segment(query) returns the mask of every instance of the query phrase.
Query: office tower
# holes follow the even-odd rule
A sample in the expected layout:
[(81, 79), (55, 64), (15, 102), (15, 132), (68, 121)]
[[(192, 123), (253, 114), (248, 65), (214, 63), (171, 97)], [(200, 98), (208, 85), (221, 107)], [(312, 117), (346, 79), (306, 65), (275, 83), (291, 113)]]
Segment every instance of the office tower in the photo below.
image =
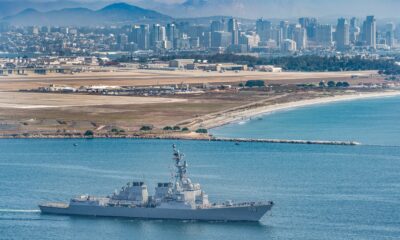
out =
[(299, 23), (302, 27), (302, 28), (306, 29), (307, 35), (307, 39), (312, 40), (316, 40), (316, 30), (318, 26), (318, 22), (316, 18), (312, 18), (302, 17), (304, 18), (299, 18)]
[(348, 48), (350, 44), (350, 36), (349, 25), (347, 20), (343, 18), (339, 18), (341, 19), (338, 19), (338, 23), (336, 29), (336, 46), (338, 50), (344, 50)]
[(366, 46), (368, 46), (376, 50), (377, 27), (376, 29), (376, 20), (374, 16), (368, 16), (364, 22), (363, 27), (363, 36)]
[(287, 30), (287, 34), (286, 38), (289, 39), (295, 40), (294, 39), (295, 36), (294, 36), (296, 29), (301, 28), (301, 25), (297, 24), (289, 24)]
[(270, 21), (259, 19), (256, 23), (256, 33), (259, 35), (261, 43), (262, 42), (267, 42), (272, 36), (272, 25)]
[(133, 25), (128, 36), (128, 40), (129, 42), (133, 42), (137, 44), (138, 44), (139, 40), (138, 40), (140, 28), (141, 27), (137, 25)]
[(350, 43), (355, 44), (356, 44), (359, 39), (360, 31), (361, 33), (358, 21), (358, 19), (354, 17), (350, 20)]
[(395, 24), (391, 22), (386, 24), (385, 36), (386, 44), (391, 47), (394, 47), (395, 43)]
[(149, 25), (140, 25), (140, 27), (138, 31), (138, 42), (137, 42), (139, 49), (145, 50), (149, 49), (150, 45), (150, 40)]
[(230, 20), (229, 18), (228, 25), (228, 32), (238, 31), (239, 29), (237, 20), (233, 18), (231, 18)]
[(289, 22), (287, 21), (281, 21), (279, 27), (280, 27), (282, 39), (288, 39), (288, 38)]
[(282, 29), (281, 31), (280, 27), (276, 27), (278, 28), (273, 28), (271, 32), (271, 39), (276, 42), (276, 45), (280, 47), (283, 41), (282, 33)]
[(293, 35), (293, 39), (296, 43), (297, 49), (299, 50), (306, 49), (307, 47), (307, 34), (306, 29), (302, 28), (299, 24), (294, 30)]
[(255, 33), (250, 33), (252, 34), (241, 34), (240, 36), (240, 40), (239, 44), (246, 45), (247, 45), (248, 49), (250, 49), (254, 47), (257, 47), (260, 41), (260, 39), (259, 35)]
[(214, 32), (225, 31), (225, 22), (226, 21), (222, 20), (211, 21), (211, 27), (210, 25), (211, 32)]
[(200, 37), (200, 46), (204, 48), (210, 48), (211, 46), (211, 32), (205, 31), (207, 32), (203, 32)]
[(175, 24), (167, 24), (166, 29), (166, 40), (170, 42), (171, 42), (172, 47), (173, 46), (175, 46), (175, 41), (178, 35), (177, 29)]
[(129, 45), (128, 44), (128, 36), (126, 34), (122, 33), (123, 34), (119, 34), (117, 38), (117, 44), (119, 45), (119, 49), (121, 50), (125, 50), (125, 46)]
[(398, 24), (395, 30), (395, 38), (396, 40), (400, 40), (400, 24)]
[(327, 24), (325, 25), (319, 25), (316, 30), (316, 41), (320, 46), (325, 47), (331, 47), (333, 42), (333, 29), (332, 25), (327, 25)]
[(298, 49), (297, 48), (296, 42), (290, 39), (285, 39), (283, 42), (282, 47), (282, 51), (288, 53), (294, 52)]
[(239, 28), (237, 20), (233, 18), (230, 18), (228, 22), (228, 33), (229, 31), (232, 35), (231, 45), (238, 45), (239, 43)]
[(225, 48), (231, 45), (232, 38), (232, 34), (230, 32), (218, 31), (216, 32), (212, 32), (211, 35), (211, 47), (213, 48), (217, 48), (221, 47)]
[(151, 47), (155, 47), (159, 41), (160, 38), (159, 33), (160, 35), (160, 30), (161, 26), (158, 24), (153, 24), (150, 32), (150, 43)]
[(34, 26), (30, 26), (29, 28), (28, 26), (28, 34), (33, 35), (38, 35), (39, 33), (39, 27)]
[(152, 29), (150, 35), (151, 42), (151, 46), (157, 48), (163, 48), (164, 43), (162, 42), (166, 41), (166, 32), (165, 27), (158, 24), (154, 24), (152, 27)]

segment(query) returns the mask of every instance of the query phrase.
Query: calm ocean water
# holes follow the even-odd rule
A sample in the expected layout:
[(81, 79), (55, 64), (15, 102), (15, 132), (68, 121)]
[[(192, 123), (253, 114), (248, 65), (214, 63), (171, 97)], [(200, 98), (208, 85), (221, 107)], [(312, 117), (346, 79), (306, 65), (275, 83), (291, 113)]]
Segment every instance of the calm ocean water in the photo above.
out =
[[(309, 107), (265, 116), (261, 119), (216, 129), (214, 133), (222, 136), (354, 140), (367, 144), (358, 147), (243, 143), (237, 146), (232, 143), (214, 142), (140, 140), (0, 140), (0, 239), (217, 239), (400, 239), (400, 233), (400, 115), (400, 98), (387, 98)], [(37, 212), (37, 203), (44, 201), (66, 201), (72, 196), (85, 193), (107, 195), (130, 180), (144, 179), (152, 191), (156, 182), (168, 180), (171, 161), (171, 146), (174, 142), (185, 152), (190, 165), (189, 173), (194, 181), (200, 182), (213, 201), (222, 201), (227, 199), (242, 200), (273, 200), (276, 204), (272, 212), (265, 216), (260, 223), (213, 223), (182, 221), (155, 221), (42, 215)]]

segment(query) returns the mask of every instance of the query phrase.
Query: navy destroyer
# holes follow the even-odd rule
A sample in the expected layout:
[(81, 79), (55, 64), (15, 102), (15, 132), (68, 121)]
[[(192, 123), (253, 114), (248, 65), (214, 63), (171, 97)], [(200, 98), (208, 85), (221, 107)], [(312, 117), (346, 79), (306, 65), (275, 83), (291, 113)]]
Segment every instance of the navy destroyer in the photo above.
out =
[(210, 203), (207, 195), (201, 188), (200, 184), (192, 182), (187, 175), (187, 161), (183, 159), (184, 155), (173, 145), (173, 157), (175, 169), (173, 175), (172, 181), (165, 183), (158, 183), (156, 188), (154, 196), (149, 196), (147, 187), (144, 182), (130, 182), (120, 190), (109, 196), (105, 197), (99, 197), (87, 195), (83, 195), (72, 199), (67, 203), (59, 203), (51, 202), (38, 205), (43, 214), (79, 215), (88, 216), (117, 217), (149, 219), (165, 219), (188, 220), (213, 221), (258, 221), (273, 207), (273, 202), (247, 202), (235, 203), (231, 201), (227, 201), (223, 203)]

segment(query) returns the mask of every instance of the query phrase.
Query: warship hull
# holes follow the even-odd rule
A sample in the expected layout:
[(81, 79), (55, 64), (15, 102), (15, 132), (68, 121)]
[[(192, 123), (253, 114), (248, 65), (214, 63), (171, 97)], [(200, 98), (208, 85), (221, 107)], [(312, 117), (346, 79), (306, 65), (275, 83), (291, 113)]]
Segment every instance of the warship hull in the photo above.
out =
[(222, 207), (197, 209), (179, 209), (157, 208), (151, 208), (133, 207), (135, 208), (123, 207), (97, 206), (84, 206), (53, 203), (55, 204), (49, 204), (39, 205), (42, 214), (76, 215), (81, 216), (117, 217), (127, 218), (150, 219), (161, 219), (184, 220), (215, 221), (244, 221), (255, 222), (260, 220), (264, 214), (272, 208), (272, 204), (268, 204), (249, 206)]

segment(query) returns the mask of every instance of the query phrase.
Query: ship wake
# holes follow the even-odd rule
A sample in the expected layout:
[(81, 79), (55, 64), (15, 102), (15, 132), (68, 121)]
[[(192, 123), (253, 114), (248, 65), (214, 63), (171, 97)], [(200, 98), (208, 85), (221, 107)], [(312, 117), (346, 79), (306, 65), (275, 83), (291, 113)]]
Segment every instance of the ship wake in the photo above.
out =
[(39, 213), (40, 211), (41, 210), (35, 209), (0, 209), (0, 213)]

